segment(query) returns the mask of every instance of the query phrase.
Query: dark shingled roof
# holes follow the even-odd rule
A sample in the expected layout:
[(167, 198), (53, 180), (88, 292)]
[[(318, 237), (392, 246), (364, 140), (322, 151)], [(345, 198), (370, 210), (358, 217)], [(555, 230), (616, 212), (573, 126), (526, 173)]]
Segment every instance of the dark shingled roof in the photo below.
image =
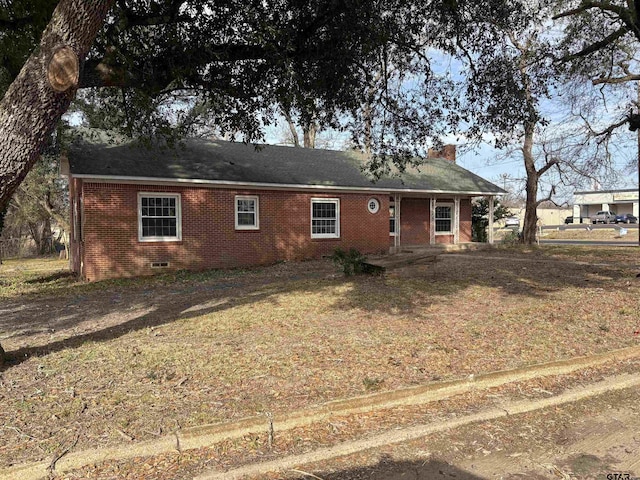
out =
[(82, 141), (75, 142), (69, 153), (69, 167), (71, 175), (87, 178), (145, 181), (196, 181), (204, 183), (236, 183), (290, 187), (295, 186), (325, 186), (329, 188), (366, 188), (370, 189), (471, 194), (500, 194), (505, 192), (495, 185), (451, 162), (443, 159), (427, 159), (417, 168), (411, 168), (399, 176), (388, 176), (374, 182), (363, 168), (364, 158), (360, 153), (264, 145), (257, 149), (252, 145), (230, 142), (189, 139), (184, 141), (184, 145), (173, 148), (149, 148), (126, 143), (106, 143)]

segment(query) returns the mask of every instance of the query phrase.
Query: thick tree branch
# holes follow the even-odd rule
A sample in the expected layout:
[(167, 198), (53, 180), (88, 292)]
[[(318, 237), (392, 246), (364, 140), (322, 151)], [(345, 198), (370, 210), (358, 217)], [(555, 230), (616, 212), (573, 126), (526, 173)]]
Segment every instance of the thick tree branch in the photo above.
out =
[(82, 62), (102, 25), (113, 0), (61, 0), (54, 11), (51, 21), (44, 32), (39, 46), (27, 61), (20, 73), (13, 82), (0, 102), (0, 152), (0, 209), (8, 202), (11, 196), (39, 156), (56, 124), (68, 107), (75, 93), (75, 87), (63, 92), (56, 92), (48, 83), (46, 72), (48, 64), (56, 47), (63, 45), (73, 50), (78, 59)]
[(555, 196), (556, 192), (556, 186), (552, 185), (550, 188), (549, 192), (546, 197), (536, 200), (536, 208), (540, 205), (545, 202), (550, 202), (552, 203), (557, 207), (561, 206), (552, 198)]
[(640, 74), (630, 74), (625, 76), (619, 77), (611, 77), (599, 78), (592, 80), (592, 85), (609, 84), (618, 84), (625, 83), (631, 81), (635, 81), (640, 80)]
[(553, 20), (573, 16), (587, 11), (593, 9), (599, 9), (604, 11), (608, 11), (617, 15), (621, 18), (625, 15), (628, 15), (628, 11), (623, 7), (614, 5), (609, 2), (584, 1), (577, 7), (557, 14), (552, 17)]
[(537, 172), (538, 176), (542, 176), (543, 175), (551, 168), (555, 165), (559, 164), (559, 159), (555, 158), (547, 159), (545, 165), (540, 168)]
[(564, 62), (573, 60), (579, 58), (584, 57), (602, 49), (610, 45), (631, 31), (628, 27), (621, 27), (621, 28), (599, 41), (593, 43), (576, 53), (560, 58), (560, 61)]
[(54, 218), (61, 228), (67, 232), (70, 232), (70, 226), (69, 221), (66, 215), (60, 214), (56, 209), (51, 200), (51, 196), (50, 192), (47, 192), (44, 199), (40, 199), (39, 203), (52, 218)]
[(611, 136), (616, 129), (629, 122), (626, 117), (618, 122), (610, 125), (603, 130), (599, 131), (594, 130), (588, 122), (583, 118), (590, 133), (590, 136), (597, 139), (600, 138), (597, 143), (602, 143)]
[(32, 24), (34, 19), (35, 18), (31, 15), (24, 17), (7, 19), (5, 18), (0, 18), (0, 30), (4, 30), (8, 31), (17, 30), (24, 27)]
[(179, 14), (180, 8), (184, 0), (173, 0), (165, 12), (154, 14), (139, 14), (132, 11), (126, 4), (126, 2), (118, 2), (118, 5), (122, 11), (123, 15), (120, 26), (124, 29), (140, 26), (147, 26), (170, 25), (185, 22), (189, 22), (193, 20), (192, 16)]
[(115, 59), (115, 52), (109, 50), (103, 59), (87, 59), (80, 77), (79, 88), (86, 88), (112, 86), (119, 87), (149, 87), (155, 91), (164, 90), (175, 78), (174, 72), (182, 70), (196, 70), (198, 60), (200, 68), (210, 68), (215, 71), (215, 64), (225, 64), (230, 65), (237, 62), (255, 60), (263, 60), (273, 54), (262, 46), (256, 45), (228, 44), (222, 44), (201, 48), (187, 49), (183, 51), (161, 52), (153, 57), (147, 57), (139, 60), (144, 62), (144, 65), (128, 66), (117, 63)]

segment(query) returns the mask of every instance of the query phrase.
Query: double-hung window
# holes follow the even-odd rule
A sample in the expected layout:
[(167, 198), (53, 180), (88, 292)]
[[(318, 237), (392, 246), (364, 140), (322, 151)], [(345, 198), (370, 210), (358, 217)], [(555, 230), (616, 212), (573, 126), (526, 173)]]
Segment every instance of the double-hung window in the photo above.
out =
[(435, 230), (436, 234), (451, 234), (453, 231), (453, 205), (445, 204), (436, 205), (435, 212)]
[(238, 230), (255, 230), (259, 229), (259, 200), (257, 196), (235, 196), (235, 228)]
[(180, 241), (182, 233), (181, 230), (181, 198), (179, 194), (151, 193), (138, 193), (138, 207), (139, 241)]
[(311, 198), (311, 238), (340, 238), (340, 204), (339, 199)]

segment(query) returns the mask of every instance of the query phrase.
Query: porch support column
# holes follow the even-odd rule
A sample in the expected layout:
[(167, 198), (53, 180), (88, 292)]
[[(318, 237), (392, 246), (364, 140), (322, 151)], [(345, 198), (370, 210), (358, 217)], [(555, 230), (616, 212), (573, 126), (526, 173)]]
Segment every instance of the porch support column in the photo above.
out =
[(489, 195), (488, 200), (488, 214), (487, 239), (489, 244), (494, 244), (494, 197)]
[(396, 194), (394, 199), (395, 207), (395, 232), (394, 243), (398, 249), (401, 245), (401, 219), (400, 221), (401, 215), (401, 200), (402, 198), (400, 194)]
[(435, 222), (436, 202), (436, 198), (431, 196), (430, 201), (430, 208), (429, 231), (429, 241), (430, 245), (434, 245), (436, 243), (435, 238)]
[(460, 198), (456, 196), (454, 199), (453, 225), (453, 232), (454, 236), (453, 241), (454, 244), (459, 244), (460, 219)]

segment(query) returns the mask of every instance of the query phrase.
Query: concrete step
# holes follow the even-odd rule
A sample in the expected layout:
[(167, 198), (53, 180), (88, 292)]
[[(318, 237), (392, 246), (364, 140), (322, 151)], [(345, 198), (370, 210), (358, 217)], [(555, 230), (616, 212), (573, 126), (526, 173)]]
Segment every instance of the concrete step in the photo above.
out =
[(390, 254), (416, 253), (421, 252), (434, 252), (439, 253), (448, 252), (473, 251), (490, 249), (494, 246), (487, 243), (480, 243), (475, 242), (471, 243), (451, 244), (420, 245), (412, 245), (396, 247), (390, 247)]

